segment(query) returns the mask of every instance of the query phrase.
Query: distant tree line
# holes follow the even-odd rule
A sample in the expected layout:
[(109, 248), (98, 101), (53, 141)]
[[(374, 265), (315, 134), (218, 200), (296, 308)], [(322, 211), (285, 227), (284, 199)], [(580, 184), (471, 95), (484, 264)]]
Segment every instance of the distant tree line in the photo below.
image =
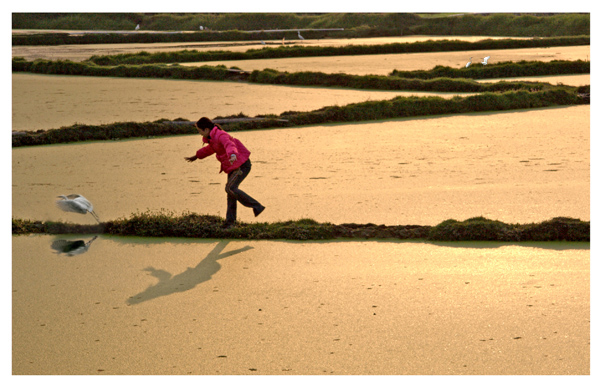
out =
[[(152, 42), (245, 40), (295, 38), (295, 32), (260, 33), (269, 30), (308, 30), (302, 33), (308, 39), (419, 35), (453, 35), (527, 37), (590, 36), (590, 13), (565, 13), (545, 15), (495, 13), (483, 14), (448, 15), (444, 17), (424, 17), (416, 14), (400, 13), (333, 13), (311, 14), (283, 13), (61, 13), (12, 13), (12, 29), (104, 31), (134, 31), (138, 24), (142, 31), (184, 31), (197, 33), (159, 34), (96, 34), (73, 36), (66, 34), (40, 34), (13, 36), (13, 45), (36, 44), (40, 45), (61, 44), (82, 44)], [(309, 31), (342, 27), (344, 31)]]

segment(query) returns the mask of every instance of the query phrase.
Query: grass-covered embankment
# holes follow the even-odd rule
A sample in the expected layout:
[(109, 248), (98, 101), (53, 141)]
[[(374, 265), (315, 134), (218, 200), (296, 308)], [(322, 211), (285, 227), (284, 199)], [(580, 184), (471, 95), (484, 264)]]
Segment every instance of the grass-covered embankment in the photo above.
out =
[(447, 220), (436, 226), (402, 225), (392, 226), (369, 224), (343, 224), (319, 223), (310, 219), (271, 223), (241, 223), (236, 227), (228, 229), (221, 229), (224, 219), (214, 216), (187, 213), (179, 216), (166, 212), (153, 213), (148, 212), (134, 214), (129, 218), (124, 218), (95, 225), (80, 225), (68, 223), (34, 221), (17, 219), (12, 219), (12, 231), (14, 235), (35, 233), (50, 234), (102, 234), (127, 236), (248, 239), (322, 240), (341, 239), (419, 239), (435, 241), (497, 241), (510, 242), (533, 241), (590, 241), (590, 222), (570, 218), (560, 217), (539, 223), (519, 224), (509, 224), (480, 217), (473, 218), (463, 221)]
[[(265, 116), (266, 120), (231, 123), (224, 125), (225, 130), (232, 131), (272, 128), (280, 128), (297, 126), (345, 122), (351, 122), (436, 115), (457, 114), (490, 111), (501, 111), (571, 105), (587, 103), (584, 98), (580, 98), (575, 91), (569, 92), (563, 89), (554, 89), (543, 91), (521, 91), (501, 93), (484, 93), (477, 95), (447, 99), (439, 97), (397, 97), (391, 100), (362, 102), (343, 106), (330, 106), (308, 112), (287, 111), (278, 116), (272, 115)], [(64, 143), (89, 140), (103, 140), (138, 137), (185, 134), (194, 134), (196, 129), (188, 123), (179, 124), (169, 121), (158, 121), (151, 123), (133, 123), (129, 122), (95, 126), (91, 125), (77, 125), (63, 128), (13, 134), (12, 139), (12, 147)]]
[(206, 80), (216, 80), (221, 81), (238, 79), (240, 74), (229, 71), (224, 65), (214, 66), (203, 66), (185, 67), (177, 65), (163, 65), (159, 64), (137, 65), (100, 66), (87, 62), (75, 62), (68, 60), (51, 61), (42, 59), (33, 61), (27, 61), (22, 58), (17, 57), (12, 59), (12, 72), (24, 72), (53, 75), (93, 76), (106, 77), (141, 78), (160, 78)]
[[(246, 81), (251, 83), (285, 85), (293, 85), (405, 91), (458, 92), (503, 92), (513, 90), (537, 90), (558, 88), (547, 83), (537, 82), (509, 82), (479, 83), (472, 79), (551, 75), (582, 74), (590, 74), (590, 62), (582, 61), (567, 61), (502, 63), (476, 68), (466, 68), (456, 69), (448, 67), (438, 66), (428, 71), (394, 72), (389, 76), (371, 75), (332, 74), (319, 72), (283, 72), (271, 69), (257, 70), (247, 73), (237, 70), (232, 72), (223, 65), (213, 66), (188, 66), (153, 64), (141, 65), (98, 66), (93, 64), (80, 62), (39, 60), (27, 61), (21, 58), (13, 58), (11, 71), (55, 75), (119, 77), (225, 81)], [(572, 89), (575, 87), (561, 86)]]
[[(393, 73), (389, 76), (371, 75), (355, 75), (335, 73), (331, 74), (319, 72), (283, 72), (271, 69), (255, 70), (246, 78), (248, 82), (265, 84), (352, 88), (353, 89), (365, 89), (407, 91), (449, 92), (501, 92), (519, 90), (534, 90), (565, 88), (573, 90), (573, 86), (553, 86), (547, 83), (539, 82), (507, 81), (488, 83), (480, 83), (470, 78), (471, 73), (467, 72), (468, 68), (462, 69), (453, 69), (449, 67), (438, 66), (431, 70), (418, 72), (423, 78), (411, 77), (409, 72), (399, 74)], [(589, 62), (578, 61), (581, 63), (566, 61), (562, 63), (546, 63), (538, 62), (532, 67), (529, 62), (522, 62), (518, 64), (506, 64), (487, 72), (490, 78), (499, 78), (523, 76), (561, 75), (568, 74), (589, 74)], [(541, 69), (540, 73), (536, 74), (529, 68), (536, 67)], [(427, 77), (421, 73), (429, 74), (433, 73), (441, 75)], [(485, 79), (485, 75), (480, 73), (476, 79)]]
[(198, 134), (194, 126), (185, 121), (186, 124), (182, 124), (177, 121), (171, 121), (159, 120), (154, 122), (122, 122), (110, 124), (98, 125), (94, 125), (76, 124), (68, 127), (63, 127), (58, 129), (42, 130), (30, 132), (25, 132), (13, 133), (12, 142), (13, 147), (42, 145), (88, 141), (98, 141), (161, 136), (165, 136), (189, 134)]
[(481, 79), (497, 79), (499, 78), (544, 76), (574, 74), (590, 74), (591, 62), (580, 60), (574, 61), (554, 60), (548, 62), (534, 61), (500, 62), (489, 64), (484, 66), (476, 61), (469, 67), (454, 68), (446, 66), (436, 66), (430, 70), (403, 71), (395, 70), (390, 73), (391, 76), (414, 79), (456, 78)]
[(539, 39), (488, 39), (472, 42), (457, 40), (430, 40), (422, 42), (402, 43), (394, 43), (378, 45), (311, 46), (281, 46), (274, 48), (251, 49), (244, 52), (228, 51), (208, 51), (188, 50), (168, 52), (150, 53), (144, 51), (135, 53), (128, 53), (112, 55), (95, 55), (87, 60), (98, 65), (111, 66), (125, 64), (176, 63), (195, 62), (237, 60), (268, 59), (307, 57), (363, 55), (418, 53), (484, 50), (513, 49), (590, 45), (590, 36), (576, 36)]

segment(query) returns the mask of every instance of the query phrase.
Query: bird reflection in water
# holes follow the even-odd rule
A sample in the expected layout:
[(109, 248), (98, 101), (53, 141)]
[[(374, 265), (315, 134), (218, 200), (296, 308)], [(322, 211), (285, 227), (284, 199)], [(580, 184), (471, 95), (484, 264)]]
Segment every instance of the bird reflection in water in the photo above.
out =
[(65, 254), (68, 256), (73, 256), (82, 254), (88, 251), (93, 241), (97, 239), (98, 236), (94, 236), (93, 238), (88, 241), (80, 240), (69, 240), (61, 239), (53, 241), (51, 245), (51, 248), (56, 251), (57, 254)]

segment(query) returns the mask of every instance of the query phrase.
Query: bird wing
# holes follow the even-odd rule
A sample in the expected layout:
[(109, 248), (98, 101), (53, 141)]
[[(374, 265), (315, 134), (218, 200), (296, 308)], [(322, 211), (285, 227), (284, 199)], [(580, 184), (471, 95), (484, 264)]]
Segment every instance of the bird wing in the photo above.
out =
[(78, 204), (85, 210), (89, 212), (92, 212), (93, 210), (93, 206), (85, 197), (81, 196), (80, 196), (72, 200)]
[(68, 212), (72, 212), (85, 214), (86, 210), (79, 205), (79, 204), (72, 200), (59, 200), (55, 202), (57, 206), (64, 211)]

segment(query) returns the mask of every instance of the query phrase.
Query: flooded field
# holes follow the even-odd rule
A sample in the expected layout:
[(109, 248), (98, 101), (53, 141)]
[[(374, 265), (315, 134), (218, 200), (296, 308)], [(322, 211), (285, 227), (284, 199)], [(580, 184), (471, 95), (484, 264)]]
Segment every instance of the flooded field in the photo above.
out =
[(60, 238), (49, 236), (15, 236), (13, 240), (13, 374), (238, 374), (242, 375), (411, 374), (538, 374), (590, 374), (590, 300), (589, 243), (527, 243), (520, 245), (489, 243), (337, 242), (307, 242), (147, 239), (102, 236), (92, 242), (87, 253), (71, 256), (56, 253), (51, 247)]
[[(42, 46), (12, 46), (12, 57), (22, 57), (28, 60), (40, 59), (81, 61), (86, 60), (95, 55), (112, 55), (145, 51), (150, 53), (159, 52), (168, 52), (186, 50), (211, 51), (219, 51), (224, 50), (229, 51), (244, 52), (250, 49), (261, 49), (267, 47), (274, 48), (284, 45), (282, 40), (267, 40), (264, 45), (259, 41), (237, 41), (180, 43), (109, 44)], [(375, 45), (397, 43), (408, 43), (432, 40), (459, 40), (473, 42), (488, 39), (504, 39), (504, 37), (464, 36), (407, 36), (405, 37), (386, 37), (343, 39), (325, 39), (287, 40), (286, 45), (303, 46), (335, 46), (358, 45)], [(18, 31), (18, 33), (33, 33), (33, 31)], [(76, 33), (80, 31), (61, 31)]]
[[(321, 222), (343, 222), (433, 225), (450, 218), (461, 220), (480, 215), (506, 222), (537, 222), (561, 215), (590, 220), (590, 105), (498, 113), (485, 113), (279, 129), (234, 133), (252, 152), (253, 170), (242, 187), (269, 208), (258, 218), (262, 221), (283, 221), (308, 217)], [(225, 179), (214, 157), (190, 164), (182, 158), (194, 154), (201, 145), (200, 135), (48, 146), (13, 149), (13, 216), (24, 218), (94, 223), (93, 218), (63, 213), (53, 206), (56, 195), (78, 192), (93, 201), (102, 220), (115, 219), (139, 211), (167, 209), (179, 212), (187, 210), (203, 214), (225, 215)], [(239, 210), (239, 218), (244, 221), (255, 221), (251, 210)]]
[[(195, 119), (200, 116), (216, 117), (243, 113), (250, 116), (262, 114), (280, 114), (286, 111), (311, 111), (325, 106), (340, 105), (375, 100), (391, 99), (397, 96), (440, 96), (448, 98), (458, 95), (471, 95), (467, 93), (439, 93), (356, 90), (337, 88), (301, 87), (248, 84), (244, 83), (178, 80), (59, 76), (17, 73), (12, 75), (12, 130), (23, 131), (57, 128), (77, 123), (100, 124), (128, 121), (153, 121), (159, 119)], [(302, 71), (341, 72), (353, 74), (388, 74), (395, 69), (408, 70), (433, 68), (436, 64), (461, 66), (463, 53), (453, 53), (351, 56), (324, 58), (305, 58), (246, 61), (242, 63), (221, 63), (230, 66), (237, 65), (246, 70), (273, 68), (283, 71)], [(562, 47), (546, 49), (510, 50), (509, 54), (494, 56), (494, 60), (525, 60), (584, 59), (589, 53), (589, 46), (583, 47)], [(526, 80), (578, 86), (591, 83), (589, 75), (545, 77), (530, 77)], [(438, 62), (453, 59), (453, 64)]]
[[(448, 98), (469, 93), (437, 93), (355, 90), (336, 88), (302, 87), (248, 84), (244, 83), (153, 79), (138, 79), (44, 75), (17, 73), (12, 75), (12, 130), (23, 131), (57, 128), (77, 123), (100, 124), (127, 121), (153, 121), (159, 119), (195, 119), (199, 116), (217, 117), (243, 113), (250, 116), (261, 114), (280, 114), (286, 111), (308, 111), (331, 105), (342, 105), (370, 100), (392, 99), (396, 96), (421, 96), (434, 95)], [(426, 70), (438, 65), (462, 67), (470, 57), (484, 56), (490, 53), (475, 52), (457, 52), (280, 59), (239, 61), (208, 62), (202, 64), (237, 66), (247, 71), (269, 68), (290, 72), (305, 71), (338, 72), (361, 75), (372, 74), (386, 75), (395, 70)], [(496, 50), (493, 54), (491, 61), (504, 61), (535, 60), (547, 61), (559, 59), (571, 60), (586, 59), (591, 51), (589, 46), (557, 47), (539, 49)], [(526, 80), (577, 85), (590, 84), (589, 75), (546, 77), (530, 77)]]
[(581, 86), (590, 85), (591, 83), (590, 74), (584, 74), (580, 75), (572, 75), (550, 76), (528, 77), (505, 78), (501, 79), (493, 79), (477, 80), (480, 82), (485, 83), (489, 83), (503, 81), (519, 81), (540, 82), (549, 83), (555, 85), (565, 85), (578, 87)]
[[(12, 236), (12, 374), (493, 374), (590, 374), (590, 243), (441, 243), (364, 241), (303, 242), (187, 239), (151, 239), (84, 235)], [(269, 222), (311, 218), (320, 222), (435, 225), (450, 218), (460, 220), (480, 216), (511, 223), (539, 222), (563, 215), (590, 221), (590, 105), (325, 125), (233, 133), (251, 150), (252, 172), (240, 187), (268, 207), (257, 220), (247, 208), (238, 209), (238, 220)], [(79, 193), (91, 200), (102, 222), (136, 213), (161, 210), (226, 216), (225, 177), (213, 157), (190, 164), (184, 161), (202, 145), (200, 135), (184, 136), (17, 148), (12, 149), (12, 217), (25, 219), (93, 224), (93, 217), (59, 211), (54, 202), (59, 194)], [(92, 124), (239, 114), (251, 115), (312, 110), (331, 105), (392, 98), (410, 93), (257, 85), (220, 82), (75, 77), (13, 74), (12, 130), (50, 129), (77, 123)], [(429, 69), (438, 64), (462, 66), (475, 53), (461, 52), (436, 57), (431, 54), (305, 59), (236, 64), (248, 71), (253, 66), (283, 70), (386, 74), (395, 69)], [(492, 53), (492, 61), (585, 59), (590, 46), (539, 50), (511, 50), (503, 56)], [(586, 77), (552, 77), (550, 82), (585, 82)]]
[(399, 96), (440, 96), (448, 98), (458, 95), (473, 95), (469, 93), (446, 93), (357, 90), (338, 88), (283, 86), (229, 82), (126, 78), (85, 77), (15, 73), (12, 77), (12, 131), (29, 131), (58, 128), (78, 123), (96, 125), (117, 122), (149, 122), (164, 118), (169, 119), (182, 118), (196, 120), (202, 116), (210, 117), (235, 115), (241, 113), (251, 116), (262, 114), (280, 114), (286, 111), (311, 111), (326, 106), (343, 105), (371, 100), (387, 100)]
[(237, 67), (246, 71), (261, 70), (269, 68), (281, 71), (295, 72), (306, 71), (317, 71), (325, 73), (342, 73), (360, 75), (389, 75), (394, 69), (404, 71), (429, 70), (439, 65), (459, 68), (464, 67), (472, 56), (474, 64), (490, 54), (489, 63), (493, 63), (510, 61), (517, 62), (523, 60), (548, 62), (554, 60), (590, 60), (590, 46), (574, 46), (572, 47), (560, 47), (473, 51), (421, 53), (371, 55), (357, 56), (310, 57), (296, 58), (244, 60), (232, 61), (217, 61), (197, 63), (181, 63), (185, 66), (212, 65), (224, 65), (230, 67)]

